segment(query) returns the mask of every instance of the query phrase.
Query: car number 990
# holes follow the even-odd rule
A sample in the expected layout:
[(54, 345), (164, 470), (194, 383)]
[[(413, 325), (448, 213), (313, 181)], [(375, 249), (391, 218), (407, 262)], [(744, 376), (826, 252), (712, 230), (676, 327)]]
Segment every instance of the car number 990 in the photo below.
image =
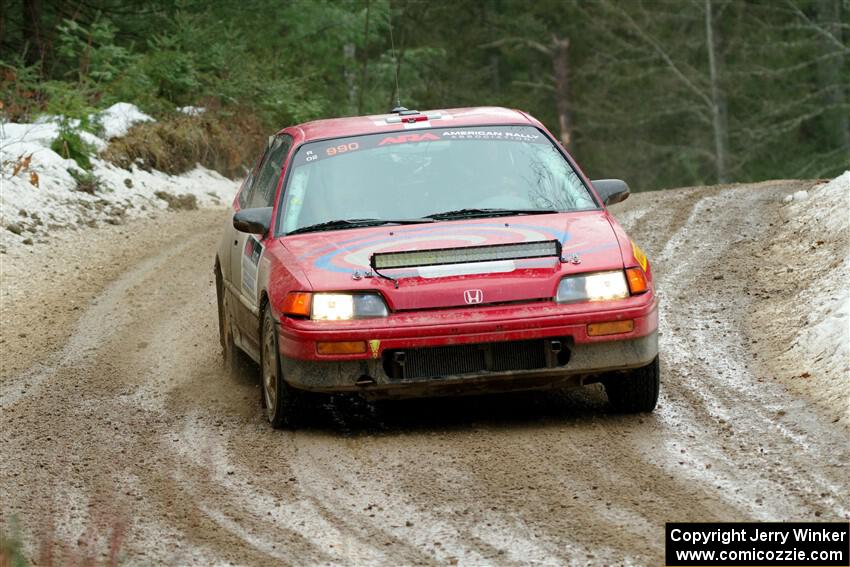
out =
[(354, 151), (360, 148), (358, 142), (352, 142), (347, 144), (341, 144), (334, 147), (330, 147), (326, 149), (326, 154), (329, 156), (333, 156), (339, 153), (344, 153), (350, 151)]

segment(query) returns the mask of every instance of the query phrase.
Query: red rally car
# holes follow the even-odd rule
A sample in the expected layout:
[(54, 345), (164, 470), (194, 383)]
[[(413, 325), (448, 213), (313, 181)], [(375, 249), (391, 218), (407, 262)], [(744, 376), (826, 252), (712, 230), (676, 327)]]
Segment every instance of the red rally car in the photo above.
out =
[(268, 139), (267, 147), (235, 199), (215, 261), (220, 335), (226, 362), (244, 353), (261, 365), (263, 401), (274, 427), (293, 426), (303, 405), (303, 392), (355, 392), (370, 398), (426, 396), (515, 390), (602, 382), (613, 408), (627, 412), (653, 411), (658, 395), (657, 299), (647, 258), (605, 208), (628, 197), (628, 186), (620, 180), (590, 181), (541, 123), (524, 112), (500, 108), (464, 108), (422, 112), (399, 108), (389, 114), (314, 121), (284, 129)]

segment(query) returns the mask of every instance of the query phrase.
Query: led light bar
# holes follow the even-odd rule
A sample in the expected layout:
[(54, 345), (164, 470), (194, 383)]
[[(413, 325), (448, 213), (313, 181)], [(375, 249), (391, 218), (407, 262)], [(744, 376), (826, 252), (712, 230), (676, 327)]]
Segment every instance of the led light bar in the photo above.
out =
[(380, 253), (373, 254), (370, 258), (370, 264), (373, 270), (379, 270), (479, 262), (550, 257), (561, 257), (561, 244), (559, 240), (544, 241), (524, 242), (509, 244), (500, 244), (469, 247), (447, 248)]

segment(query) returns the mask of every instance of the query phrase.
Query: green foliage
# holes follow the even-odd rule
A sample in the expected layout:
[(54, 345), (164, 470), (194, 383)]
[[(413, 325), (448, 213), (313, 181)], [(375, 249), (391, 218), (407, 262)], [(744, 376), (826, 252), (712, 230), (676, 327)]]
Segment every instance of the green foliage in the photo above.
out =
[[(139, 138), (128, 151), (147, 164), (167, 163), (177, 171), (199, 156), (236, 174), (231, 159), (239, 155), (211, 123), (215, 119), (253, 134), (316, 118), (385, 112), (395, 104), (395, 77), (398, 70), (401, 104), (415, 109), (498, 104), (528, 110), (559, 136), (561, 119), (566, 116), (572, 151), (594, 177), (626, 177), (638, 189), (714, 182), (721, 176), (716, 131), (726, 144), (728, 178), (741, 181), (774, 177), (829, 176), (842, 172), (850, 159), (850, 26), (843, 0), (790, 0), (786, 2), (717, 0), (594, 0), (539, 0), (532, 2), (461, 0), (426, 2), (415, 0), (316, 0), (280, 3), (267, 0), (203, 3), (180, 0), (105, 0), (76, 6), (71, 20), (63, 3), (43, 3), (37, 40), (10, 17), (0, 49), (0, 94), (7, 118), (28, 120), (41, 113), (60, 114), (81, 120), (81, 128), (96, 130), (86, 117), (113, 102), (127, 101), (181, 130), (173, 139), (157, 131), (155, 149), (146, 152)], [(197, 131), (174, 118), (175, 108), (190, 105), (211, 109), (201, 128), (214, 139), (215, 151), (196, 137)], [(563, 85), (556, 80), (555, 40), (569, 40)], [(714, 16), (716, 75), (709, 68), (706, 15)]]
[(0, 59), (0, 100), (3, 104), (2, 110), (4, 115), (13, 120), (28, 120), (32, 118), (31, 110), (40, 104), (40, 94), (41, 78), (38, 66), (25, 64), (22, 57), (16, 56), (9, 62)]
[(150, 41), (150, 51), (146, 55), (141, 65), (144, 72), (155, 86), (159, 97), (166, 99), (177, 104), (187, 101), (190, 95), (199, 88), (198, 72), (193, 55), (180, 50), (179, 37), (157, 36)]
[(127, 67), (116, 79), (104, 87), (103, 91), (99, 93), (101, 106), (108, 106), (117, 102), (132, 102), (150, 114), (160, 114), (173, 112), (174, 105), (159, 97), (158, 89), (154, 79), (146, 72), (141, 61), (135, 64)]
[(73, 159), (79, 167), (87, 171), (91, 170), (92, 166), (90, 159), (95, 153), (96, 148), (82, 139), (78, 131), (70, 125), (67, 119), (60, 124), (59, 136), (51, 143), (51, 149), (66, 159)]
[(81, 128), (89, 130), (97, 127), (91, 123), (90, 116), (98, 110), (90, 102), (89, 93), (78, 85), (62, 81), (54, 80), (41, 83), (40, 88), (45, 100), (40, 112), (46, 115), (62, 117), (65, 123), (64, 128), (68, 129), (69, 121), (79, 121)]
[(58, 41), (57, 54), (59, 59), (71, 64), (76, 62), (78, 66), (76, 70), (79, 83), (107, 83), (116, 79), (124, 69), (136, 59), (128, 49), (115, 43), (115, 28), (110, 21), (99, 17), (88, 26), (84, 26), (73, 20), (66, 19), (58, 27)]

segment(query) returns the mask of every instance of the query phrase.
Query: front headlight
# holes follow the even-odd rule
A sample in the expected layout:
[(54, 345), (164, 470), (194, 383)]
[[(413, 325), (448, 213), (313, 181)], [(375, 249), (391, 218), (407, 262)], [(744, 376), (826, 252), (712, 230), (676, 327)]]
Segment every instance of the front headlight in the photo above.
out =
[(387, 317), (388, 313), (386, 305), (382, 298), (376, 294), (317, 293), (313, 295), (311, 314), (311, 319), (325, 321), (348, 320), (358, 318)]
[(602, 272), (565, 277), (559, 284), (556, 297), (557, 303), (567, 303), (583, 301), (596, 301), (625, 298), (629, 296), (629, 291), (626, 279), (623, 271)]

